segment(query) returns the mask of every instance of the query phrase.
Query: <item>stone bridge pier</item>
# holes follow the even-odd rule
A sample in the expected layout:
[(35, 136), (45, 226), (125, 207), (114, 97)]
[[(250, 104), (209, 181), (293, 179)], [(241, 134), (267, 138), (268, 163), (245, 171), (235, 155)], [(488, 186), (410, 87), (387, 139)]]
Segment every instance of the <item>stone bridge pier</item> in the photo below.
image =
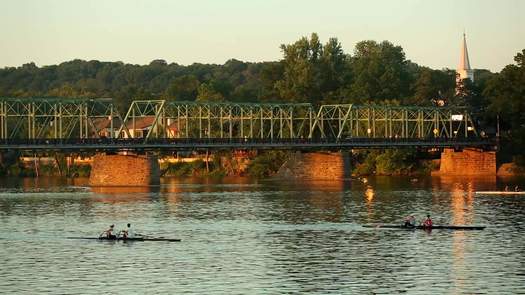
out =
[(492, 151), (485, 151), (477, 149), (465, 149), (462, 151), (456, 151), (453, 149), (445, 149), (441, 154), (439, 175), (472, 175), (481, 176), (496, 175), (497, 171), (496, 164), (496, 152)]
[(296, 152), (283, 164), (277, 173), (276, 177), (324, 180), (342, 180), (351, 176), (351, 158), (349, 152), (310, 152), (304, 153), (300, 152)]
[(113, 186), (142, 186), (159, 185), (160, 181), (160, 168), (157, 156), (149, 155), (134, 155), (112, 154), (105, 154), (101, 153), (94, 156), (90, 175), (89, 184), (94, 187)]

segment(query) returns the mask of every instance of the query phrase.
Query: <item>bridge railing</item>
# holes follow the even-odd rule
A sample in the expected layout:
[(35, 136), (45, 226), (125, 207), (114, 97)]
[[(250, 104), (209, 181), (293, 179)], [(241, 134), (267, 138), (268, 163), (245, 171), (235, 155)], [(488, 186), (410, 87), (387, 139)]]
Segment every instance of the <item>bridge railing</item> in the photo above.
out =
[(339, 140), (324, 138), (311, 139), (305, 138), (286, 139), (254, 138), (250, 139), (244, 138), (165, 138), (153, 139), (147, 142), (137, 138), (98, 138), (76, 139), (5, 139), (0, 141), (0, 150), (43, 151), (61, 151), (66, 150), (89, 151), (144, 151), (149, 150), (167, 152), (181, 150), (216, 149), (229, 149), (233, 148), (240, 149), (348, 149), (371, 148), (413, 148), (418, 147), (427, 148), (441, 148), (450, 147), (454, 148), (475, 147), (486, 149), (493, 149), (497, 144), (493, 139), (485, 138), (459, 138), (428, 138), (424, 139), (412, 138), (350, 138)]

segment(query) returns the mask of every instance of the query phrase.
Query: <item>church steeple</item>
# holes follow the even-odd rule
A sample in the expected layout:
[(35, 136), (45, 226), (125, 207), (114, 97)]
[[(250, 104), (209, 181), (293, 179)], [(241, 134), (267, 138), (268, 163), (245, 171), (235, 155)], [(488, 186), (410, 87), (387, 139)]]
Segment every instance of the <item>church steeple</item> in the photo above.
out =
[(464, 32), (461, 48), (460, 62), (457, 71), (458, 77), (458, 81), (463, 80), (468, 78), (472, 81), (474, 81), (474, 73), (472, 69), (471, 68), (468, 53), (466, 41), (466, 36)]

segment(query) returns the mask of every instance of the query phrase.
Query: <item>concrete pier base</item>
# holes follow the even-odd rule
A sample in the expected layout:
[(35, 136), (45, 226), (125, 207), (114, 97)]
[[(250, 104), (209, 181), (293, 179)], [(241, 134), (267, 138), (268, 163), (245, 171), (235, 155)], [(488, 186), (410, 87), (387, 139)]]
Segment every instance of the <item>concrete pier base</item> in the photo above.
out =
[(92, 167), (89, 182), (90, 186), (141, 186), (158, 185), (160, 182), (160, 169), (157, 157), (148, 155), (114, 155), (98, 154), (93, 157)]
[(467, 149), (457, 152), (452, 149), (445, 149), (441, 156), (440, 167), (438, 175), (496, 175), (496, 154), (497, 153), (473, 149)]
[(312, 179), (327, 180), (339, 180), (349, 178), (351, 174), (350, 163), (350, 154), (345, 152), (325, 153), (318, 152), (306, 153), (296, 152), (282, 165), (277, 174), (276, 177), (287, 178)]

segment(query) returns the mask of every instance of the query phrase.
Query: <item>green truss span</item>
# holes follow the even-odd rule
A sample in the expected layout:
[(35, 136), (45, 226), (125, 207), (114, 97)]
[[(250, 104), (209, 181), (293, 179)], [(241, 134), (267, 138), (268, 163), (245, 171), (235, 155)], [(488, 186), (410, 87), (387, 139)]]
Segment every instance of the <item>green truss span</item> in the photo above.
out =
[(114, 138), (140, 139), (146, 142), (155, 139), (212, 139), (325, 139), (334, 141), (355, 138), (423, 139), (436, 138), (475, 138), (479, 137), (471, 116), (465, 108), (338, 104), (316, 106), (306, 103), (289, 104), (269, 103), (199, 102), (183, 102), (163, 100), (134, 100), (123, 117), (118, 111), (112, 99), (108, 98), (85, 99), (67, 98), (0, 98), (0, 139), (69, 139)]

